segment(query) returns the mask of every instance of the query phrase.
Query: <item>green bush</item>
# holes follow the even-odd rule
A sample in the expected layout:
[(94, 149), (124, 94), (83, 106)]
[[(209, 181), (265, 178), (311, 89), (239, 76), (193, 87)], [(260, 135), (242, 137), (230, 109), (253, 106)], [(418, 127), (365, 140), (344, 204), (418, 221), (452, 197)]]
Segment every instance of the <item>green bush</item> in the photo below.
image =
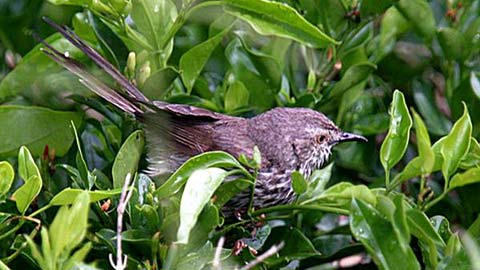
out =
[[(128, 269), (336, 269), (348, 267), (367, 269), (480, 269), (480, 199), (480, 146), (477, 140), (480, 132), (480, 1), (401, 0), (397, 1), (302, 0), (298, 1), (236, 0), (201, 1), (187, 0), (92, 0), (0, 1), (0, 160), (0, 215), (0, 269), (109, 269), (111, 261), (126, 261)], [(33, 39), (30, 33), (38, 33), (57, 49), (85, 64), (89, 71), (112, 86), (116, 85), (75, 47), (40, 20), (42, 15), (69, 26), (130, 79), (151, 99), (188, 104), (231, 115), (250, 117), (277, 106), (310, 108), (323, 112), (343, 129), (367, 136), (369, 143), (352, 143), (336, 147), (331, 164), (304, 180), (299, 173), (292, 178), (298, 199), (292, 204), (252, 210), (245, 220), (225, 220), (218, 209), (235, 194), (251, 186), (255, 179), (254, 170), (262, 157), (236, 159), (225, 152), (209, 152), (193, 157), (162, 183), (145, 175), (144, 135), (137, 122), (84, 88), (74, 76), (47, 57)], [(245, 177), (231, 182), (222, 181), (232, 170)]]

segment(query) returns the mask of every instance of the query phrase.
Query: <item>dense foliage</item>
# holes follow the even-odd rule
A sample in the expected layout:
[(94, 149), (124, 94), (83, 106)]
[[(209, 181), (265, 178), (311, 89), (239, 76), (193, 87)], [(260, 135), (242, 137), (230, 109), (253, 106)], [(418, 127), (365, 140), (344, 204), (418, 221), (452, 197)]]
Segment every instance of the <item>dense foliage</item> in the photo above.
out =
[[(0, 235), (0, 269), (110, 269), (109, 254), (126, 255), (128, 269), (335, 269), (353, 267), (366, 269), (480, 269), (480, 183), (480, 145), (477, 140), (480, 130), (480, 1), (401, 0), (397, 1), (351, 0), (294, 1), (240, 0), (48, 0), (0, 0)], [(247, 220), (225, 220), (218, 211), (226, 201), (237, 193), (252, 186), (261, 156), (234, 157), (222, 152), (210, 152), (192, 158), (168, 179), (151, 179), (141, 171), (147, 166), (144, 157), (144, 135), (138, 123), (84, 88), (75, 77), (44, 55), (31, 33), (39, 34), (59, 50), (84, 63), (93, 74), (119, 88), (77, 49), (41, 21), (41, 16), (47, 16), (60, 23), (67, 24), (137, 85), (149, 98), (193, 105), (228, 114), (249, 117), (277, 106), (307, 107), (323, 112), (344, 130), (368, 136), (369, 143), (350, 143), (336, 147), (331, 164), (304, 180), (299, 173), (292, 176), (297, 199), (293, 204), (262, 209), (250, 209)], [(222, 181), (232, 169), (246, 177), (227, 183)], [(125, 181), (131, 182), (129, 202), (124, 205), (125, 193), (121, 195)], [(118, 247), (116, 229), (121, 229), (121, 251)], [(261, 258), (254, 267), (247, 264)]]

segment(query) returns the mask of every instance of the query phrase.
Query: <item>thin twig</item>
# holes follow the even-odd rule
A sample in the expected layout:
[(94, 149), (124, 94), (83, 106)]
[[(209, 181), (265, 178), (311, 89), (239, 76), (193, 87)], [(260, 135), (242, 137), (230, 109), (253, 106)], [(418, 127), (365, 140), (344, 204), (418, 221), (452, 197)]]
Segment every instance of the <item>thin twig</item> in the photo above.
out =
[(213, 266), (212, 269), (215, 270), (221, 270), (220, 258), (222, 249), (224, 245), (225, 241), (225, 237), (222, 236), (218, 241), (215, 253), (214, 258), (212, 265)]
[(126, 176), (123, 188), (121, 194), (118, 206), (117, 207), (117, 240), (116, 244), (117, 244), (116, 250), (117, 248), (116, 264), (113, 260), (113, 256), (110, 252), (109, 256), (109, 260), (112, 267), (117, 270), (122, 270), (126, 269), (127, 263), (127, 255), (122, 256), (122, 239), (121, 235), (123, 227), (123, 215), (125, 211), (127, 204), (129, 200), (132, 195), (133, 189), (128, 190), (130, 183), (131, 179), (131, 175), (129, 172)]
[(275, 254), (281, 250), (284, 246), (284, 242), (283, 241), (278, 244), (279, 245), (274, 245), (269, 249), (265, 252), (259, 256), (254, 260), (250, 262), (246, 265), (239, 270), (247, 270), (251, 269), (268, 258), (269, 257)]

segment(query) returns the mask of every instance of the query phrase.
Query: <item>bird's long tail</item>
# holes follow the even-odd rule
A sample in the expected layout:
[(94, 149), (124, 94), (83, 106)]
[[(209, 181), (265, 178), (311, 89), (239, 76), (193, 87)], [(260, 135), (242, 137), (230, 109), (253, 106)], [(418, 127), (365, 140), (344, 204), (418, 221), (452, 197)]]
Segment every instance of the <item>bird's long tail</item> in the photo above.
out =
[(135, 86), (112, 65), (97, 52), (93, 48), (88, 45), (69, 28), (60, 26), (47, 18), (42, 19), (54, 28), (75, 46), (78, 48), (90, 58), (101, 68), (115, 80), (124, 90), (128, 97), (124, 97), (118, 92), (114, 90), (88, 72), (82, 64), (71, 58), (66, 54), (60, 52), (54, 48), (44, 40), (37, 38), (46, 47), (41, 50), (56, 62), (80, 78), (80, 82), (97, 94), (122, 110), (129, 113), (138, 114), (143, 113), (142, 109), (136, 104), (143, 103), (148, 103), (149, 101)]

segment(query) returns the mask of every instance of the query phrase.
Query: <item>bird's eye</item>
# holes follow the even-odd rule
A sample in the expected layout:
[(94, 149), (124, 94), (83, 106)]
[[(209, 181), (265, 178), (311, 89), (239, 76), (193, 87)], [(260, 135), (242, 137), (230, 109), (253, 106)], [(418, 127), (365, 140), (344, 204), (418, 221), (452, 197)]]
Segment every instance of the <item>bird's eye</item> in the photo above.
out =
[(326, 138), (326, 136), (324, 135), (318, 135), (316, 136), (315, 137), (315, 142), (318, 144), (320, 144), (324, 142)]

